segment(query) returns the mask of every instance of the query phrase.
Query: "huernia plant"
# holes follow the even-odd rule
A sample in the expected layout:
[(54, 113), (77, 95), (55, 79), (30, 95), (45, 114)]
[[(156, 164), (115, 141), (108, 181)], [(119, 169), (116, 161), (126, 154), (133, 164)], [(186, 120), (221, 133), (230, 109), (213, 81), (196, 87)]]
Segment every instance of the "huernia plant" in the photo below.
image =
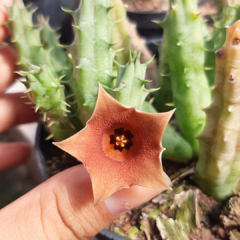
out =
[[(212, 85), (212, 78), (214, 69), (212, 56), (214, 47), (225, 38), (223, 28), (215, 29), (212, 35), (205, 38), (209, 41), (204, 45), (202, 27), (203, 22), (197, 11), (197, 2), (186, 0), (170, 0), (169, 10), (164, 21), (160, 23), (164, 29), (158, 84), (162, 89), (148, 89), (145, 85), (151, 81), (145, 78), (148, 63), (140, 63), (140, 51), (129, 52), (130, 42), (125, 23), (126, 11), (119, 0), (83, 0), (76, 11), (64, 10), (74, 17), (75, 40), (70, 46), (61, 46), (58, 42), (58, 37), (42, 17), (37, 18), (39, 22), (36, 26), (32, 24), (33, 9), (29, 11), (20, 3), (16, 3), (9, 10), (10, 18), (8, 24), (12, 39), (11, 43), (19, 53), (19, 74), (27, 79), (23, 81), (27, 88), (28, 95), (36, 110), (41, 112), (46, 129), (57, 146), (71, 154), (84, 164), (92, 178), (95, 205), (99, 203), (120, 189), (136, 185), (161, 189), (168, 189), (169, 185), (161, 164), (161, 157), (179, 162), (186, 162), (199, 154), (199, 145), (196, 136), (203, 130), (199, 137), (200, 145), (200, 156), (196, 167), (195, 180), (204, 191), (217, 198), (225, 198), (236, 185), (240, 175), (238, 164), (239, 132), (237, 120), (239, 116), (237, 93), (238, 70), (236, 68), (238, 57), (240, 37), (238, 23), (227, 29), (227, 39), (222, 49), (217, 52), (217, 60), (214, 96), (212, 105), (208, 108), (211, 98), (211, 93), (208, 81)], [(176, 122), (174, 127), (167, 124), (173, 112), (159, 113), (152, 107), (153, 91), (157, 110), (163, 111), (177, 107), (175, 115)], [(237, 19), (238, 8), (236, 7), (227, 18)], [(119, 37), (120, 46), (125, 48), (124, 53), (115, 55), (122, 50), (114, 46)], [(210, 51), (205, 51), (208, 44)], [(203, 110), (207, 113), (207, 120)], [(205, 76), (205, 70), (209, 79)]]
[[(158, 89), (146, 89), (145, 84), (151, 81), (144, 79), (148, 63), (140, 64), (140, 51), (129, 52), (129, 56), (127, 65), (121, 65), (113, 59), (117, 50), (112, 50), (111, 34), (116, 23), (110, 19), (110, 11), (116, 11), (109, 0), (97, 0), (93, 1), (83, 0), (76, 11), (64, 10), (74, 17), (75, 38), (73, 44), (64, 47), (59, 45), (58, 37), (43, 18), (39, 17), (39, 24), (34, 26), (31, 21), (33, 10), (28, 11), (21, 3), (16, 3), (9, 10), (10, 19), (8, 25), (12, 35), (12, 44), (19, 53), (21, 66), (18, 73), (27, 79), (22, 81), (26, 85), (29, 98), (36, 105), (36, 109), (42, 112), (46, 128), (50, 133), (49, 137), (61, 142), (54, 144), (71, 154), (84, 163), (92, 178), (95, 204), (99, 203), (119, 189), (136, 185), (161, 189), (169, 189), (161, 164), (161, 156), (163, 149), (161, 142), (167, 124), (173, 112), (163, 113), (145, 113), (141, 111), (145, 100), (148, 94)], [(191, 149), (187, 143), (183, 142), (187, 146), (189, 153), (184, 157), (184, 152), (179, 156), (188, 159), (191, 154)], [(168, 131), (169, 136), (175, 138), (174, 131)], [(181, 140), (173, 143), (174, 146), (183, 144)], [(146, 172), (143, 178), (141, 168)], [(82, 131), (77, 132), (86, 126)], [(108, 185), (111, 179), (112, 184)]]

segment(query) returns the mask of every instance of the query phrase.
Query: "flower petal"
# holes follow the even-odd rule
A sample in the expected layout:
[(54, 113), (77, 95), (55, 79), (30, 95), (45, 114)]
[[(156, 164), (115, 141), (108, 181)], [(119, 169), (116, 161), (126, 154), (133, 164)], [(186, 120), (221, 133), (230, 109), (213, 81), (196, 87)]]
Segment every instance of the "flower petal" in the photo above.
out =
[(93, 115), (84, 129), (71, 137), (61, 142), (54, 144), (72, 155), (82, 162), (90, 174), (92, 182), (95, 205), (107, 198), (115, 192), (122, 188), (127, 188), (133, 185), (137, 185), (145, 187), (160, 189), (160, 190), (169, 189), (168, 183), (166, 181), (162, 167), (160, 157), (163, 150), (161, 144), (161, 140), (168, 122), (174, 111), (163, 113), (152, 114), (141, 112), (133, 108), (123, 106), (109, 95), (99, 85), (99, 95)]

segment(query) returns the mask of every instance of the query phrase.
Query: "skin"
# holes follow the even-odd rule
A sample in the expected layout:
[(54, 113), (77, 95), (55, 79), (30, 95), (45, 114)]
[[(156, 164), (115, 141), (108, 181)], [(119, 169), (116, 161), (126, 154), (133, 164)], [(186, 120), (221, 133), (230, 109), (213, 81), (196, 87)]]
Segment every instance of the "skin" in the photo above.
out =
[[(96, 207), (94, 206), (92, 190), (90, 178), (88, 173), (83, 166), (76, 166), (65, 171), (51, 178), (17, 200), (4, 208), (0, 210), (0, 240), (26, 240), (39, 239), (43, 240), (52, 239), (56, 240), (61, 239), (87, 239), (95, 235), (123, 213), (149, 200), (160, 192), (159, 190), (134, 186), (128, 189), (122, 189), (100, 204)], [(7, 87), (14, 81), (15, 77), (13, 73), (17, 57), (13, 50), (7, 46), (0, 45), (0, 131), (3, 132), (17, 124), (35, 121), (38, 117), (28, 105), (25, 105), (25, 99), (19, 98), (21, 94), (14, 94), (8, 95), (4, 94)], [(0, 143), (0, 171), (15, 167), (24, 163), (27, 159), (30, 153), (30, 147), (25, 143)], [(7, 37), (8, 33), (2, 25), (7, 19), (7, 14), (6, 10), (1, 3), (5, 5), (11, 5), (11, 1), (7, 0), (0, 0), (0, 44)]]

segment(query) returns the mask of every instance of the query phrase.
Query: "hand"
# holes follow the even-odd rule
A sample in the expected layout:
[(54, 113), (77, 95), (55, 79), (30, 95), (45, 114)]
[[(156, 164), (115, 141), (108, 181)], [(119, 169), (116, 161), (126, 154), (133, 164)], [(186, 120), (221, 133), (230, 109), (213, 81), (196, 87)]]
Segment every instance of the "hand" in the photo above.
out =
[[(14, 202), (0, 210), (0, 240), (26, 240), (39, 239), (43, 240), (52, 239), (62, 239), (66, 240), (79, 239), (83, 240), (95, 235), (124, 212), (128, 211), (137, 206), (149, 200), (160, 192), (156, 189), (152, 189), (135, 186), (128, 189), (123, 189), (113, 195), (102, 203), (95, 207), (93, 203), (93, 196), (90, 177), (84, 167), (79, 165), (71, 168), (54, 176)], [(20, 94), (8, 95), (3, 94), (7, 86), (11, 84), (14, 79), (14, 65), (17, 61), (17, 57), (12, 49), (2, 45), (0, 48), (0, 119), (0, 132), (4, 131), (16, 124), (28, 122), (35, 120), (36, 116), (28, 106), (23, 104), (26, 101), (20, 98)], [(29, 153), (29, 146), (24, 143), (0, 143), (0, 170), (9, 168), (21, 164), (26, 160)], [(1, 26), (7, 19), (7, 14), (5, 8), (0, 5), (0, 37), (1, 41), (7, 37), (7, 30)], [(10, 1), (4, 0), (5, 4), (10, 3)]]
[[(14, 125), (24, 123), (35, 121), (37, 120), (37, 116), (31, 107), (25, 104), (26, 100), (20, 97), (24, 94), (4, 94), (7, 87), (12, 83), (15, 78), (14, 70), (14, 66), (17, 61), (17, 57), (14, 51), (9, 47), (1, 44), (8, 35), (7, 27), (2, 27), (2, 24), (8, 20), (7, 12), (5, 8), (1, 3), (8, 5), (10, 4), (10, 1), (4, 0), (0, 0), (0, 133), (4, 132)], [(25, 143), (0, 143), (0, 171), (15, 167), (23, 163), (27, 160), (30, 153), (30, 147)]]

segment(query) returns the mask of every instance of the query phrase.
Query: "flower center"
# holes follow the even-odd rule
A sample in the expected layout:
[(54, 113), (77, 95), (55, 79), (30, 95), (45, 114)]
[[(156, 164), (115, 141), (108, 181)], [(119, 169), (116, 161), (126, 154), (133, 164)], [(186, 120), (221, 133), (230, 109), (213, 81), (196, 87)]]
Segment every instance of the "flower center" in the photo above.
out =
[(113, 135), (110, 135), (110, 144), (114, 144), (114, 149), (119, 151), (122, 152), (124, 148), (127, 150), (129, 150), (133, 144), (132, 140), (133, 136), (129, 130), (125, 131), (124, 130), (123, 128), (118, 128), (120, 129), (115, 129)]
[(126, 124), (115, 124), (109, 128), (104, 132), (102, 140), (102, 147), (103, 151), (106, 155), (107, 156), (116, 161), (123, 162), (133, 158), (135, 155), (139, 154), (139, 152), (141, 148), (140, 140), (138, 132), (130, 126)]
[(127, 140), (124, 135), (122, 135), (119, 137), (120, 136), (116, 137), (116, 143), (115, 143), (118, 147), (120, 144), (121, 147), (125, 147), (125, 145), (127, 142)]

